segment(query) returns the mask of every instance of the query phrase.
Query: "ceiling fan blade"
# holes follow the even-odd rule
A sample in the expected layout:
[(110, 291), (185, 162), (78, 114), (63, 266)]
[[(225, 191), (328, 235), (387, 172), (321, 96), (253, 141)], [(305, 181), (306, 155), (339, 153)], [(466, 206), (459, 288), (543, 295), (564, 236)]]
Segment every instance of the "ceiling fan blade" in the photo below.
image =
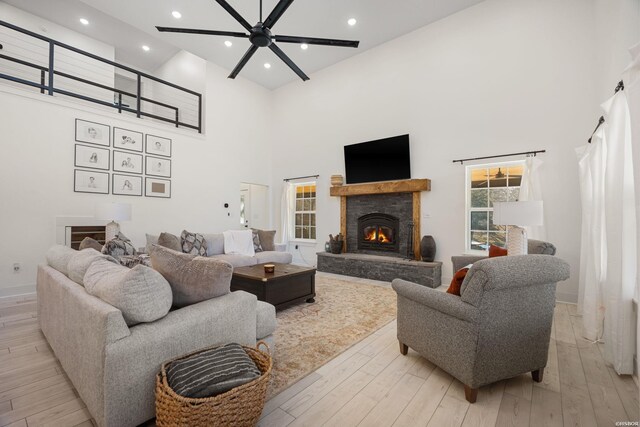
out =
[(289, 58), (274, 42), (268, 47), (284, 62), (304, 81), (309, 80), (309, 77)]
[(224, 0), (214, 0), (220, 5), (235, 19), (246, 29), (251, 32), (252, 27), (231, 5)]
[(274, 8), (267, 18), (263, 23), (264, 27), (271, 29), (273, 25), (277, 22), (290, 5), (292, 4), (294, 0), (280, 0), (278, 4)]
[(182, 28), (166, 27), (156, 26), (157, 30), (160, 32), (183, 33), (208, 35), (225, 36), (247, 38), (250, 36), (244, 33), (237, 32), (223, 31), (210, 30), (198, 29)]
[(357, 48), (359, 45), (359, 41), (342, 40), (334, 39), (317, 38), (313, 37), (292, 36), (280, 35), (275, 35), (274, 37), (276, 42), (307, 44), (320, 45), (342, 47), (348, 47)]
[(228, 77), (229, 78), (234, 79), (246, 64), (253, 55), (258, 49), (258, 47), (254, 45), (252, 45), (246, 52), (239, 62)]

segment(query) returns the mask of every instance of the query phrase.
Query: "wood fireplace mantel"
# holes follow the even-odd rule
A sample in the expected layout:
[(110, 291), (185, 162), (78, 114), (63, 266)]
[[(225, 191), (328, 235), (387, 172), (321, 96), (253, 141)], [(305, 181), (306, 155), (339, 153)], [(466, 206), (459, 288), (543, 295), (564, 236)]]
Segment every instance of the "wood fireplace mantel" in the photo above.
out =
[[(340, 223), (340, 231), (342, 235), (346, 237), (347, 231), (347, 197), (352, 196), (398, 193), (412, 193), (413, 197), (413, 216), (412, 220), (414, 224), (413, 243), (413, 249), (416, 261), (421, 258), (420, 249), (420, 233), (421, 205), (420, 192), (431, 190), (431, 181), (428, 179), (412, 179), (408, 180), (390, 181), (360, 184), (350, 184), (339, 186), (332, 186), (330, 189), (330, 196), (340, 197), (341, 205), (340, 214), (341, 218)], [(346, 241), (343, 247), (343, 252), (347, 252)]]

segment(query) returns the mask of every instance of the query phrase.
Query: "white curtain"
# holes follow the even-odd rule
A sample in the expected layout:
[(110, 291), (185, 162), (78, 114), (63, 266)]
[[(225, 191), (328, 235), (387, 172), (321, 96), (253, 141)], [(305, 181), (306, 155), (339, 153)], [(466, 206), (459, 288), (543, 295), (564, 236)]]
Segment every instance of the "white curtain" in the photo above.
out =
[(602, 337), (605, 344), (605, 358), (619, 374), (632, 374), (636, 339), (633, 322), (632, 301), (636, 286), (637, 253), (636, 230), (636, 212), (633, 165), (632, 156), (630, 115), (625, 91), (621, 90), (603, 104), (605, 122), (592, 140), (592, 147), (586, 147), (580, 159), (581, 184), (583, 200), (583, 241), (581, 259), (586, 265), (581, 265), (580, 302), (586, 338), (594, 340), (600, 337), (599, 327), (603, 308), (604, 314)]
[(294, 203), (294, 185), (287, 181), (284, 181), (283, 184), (281, 202), (280, 228), (281, 236), (281, 243), (288, 244), (288, 243), (292, 236), (293, 218), (292, 219)]
[[(534, 156), (528, 156), (525, 163), (518, 201), (541, 201), (543, 200), (541, 187), (539, 177), (539, 170), (543, 163), (543, 161)], [(546, 229), (544, 225), (547, 222), (545, 217), (542, 226), (530, 226), (526, 227), (528, 239), (529, 238), (540, 240), (547, 240)]]

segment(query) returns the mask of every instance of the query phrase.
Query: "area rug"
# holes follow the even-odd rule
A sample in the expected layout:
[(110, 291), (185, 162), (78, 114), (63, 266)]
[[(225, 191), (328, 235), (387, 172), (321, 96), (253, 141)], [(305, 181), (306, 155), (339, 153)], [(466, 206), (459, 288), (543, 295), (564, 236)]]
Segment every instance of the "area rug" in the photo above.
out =
[(316, 302), (311, 304), (303, 303), (277, 313), (278, 326), (274, 335), (276, 347), (270, 387), (267, 398), (270, 398), (326, 363), (391, 321), (396, 318), (396, 294), (392, 289), (384, 287), (318, 275), (316, 279)]

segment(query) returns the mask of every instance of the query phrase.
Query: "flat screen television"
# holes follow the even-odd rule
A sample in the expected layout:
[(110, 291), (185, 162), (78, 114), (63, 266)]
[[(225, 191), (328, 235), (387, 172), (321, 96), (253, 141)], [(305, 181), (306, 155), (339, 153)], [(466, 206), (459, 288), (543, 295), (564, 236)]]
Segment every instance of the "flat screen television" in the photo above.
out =
[(407, 179), (411, 179), (409, 134), (344, 146), (346, 184)]

